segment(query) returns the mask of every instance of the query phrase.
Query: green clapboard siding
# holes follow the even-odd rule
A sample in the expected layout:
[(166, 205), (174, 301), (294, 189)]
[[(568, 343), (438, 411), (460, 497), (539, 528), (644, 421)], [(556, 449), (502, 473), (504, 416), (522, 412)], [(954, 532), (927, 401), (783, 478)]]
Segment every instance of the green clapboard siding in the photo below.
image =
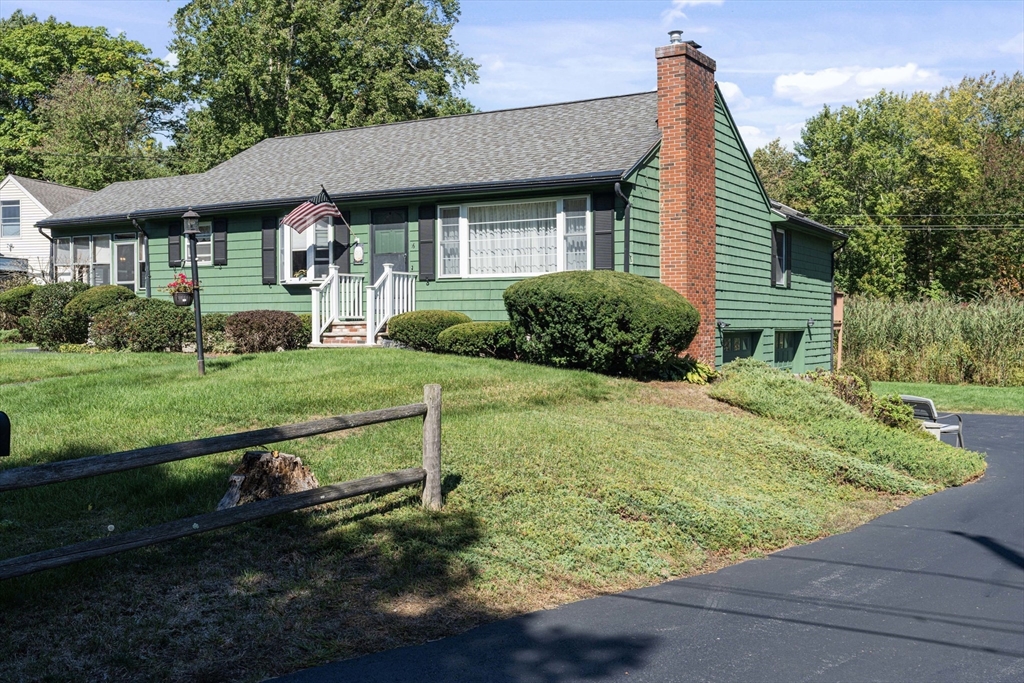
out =
[[(728, 332), (755, 331), (756, 344), (755, 357), (770, 362), (775, 362), (775, 332), (800, 332), (800, 343), (792, 362), (784, 364), (797, 372), (818, 367), (829, 368), (831, 361), (831, 243), (788, 223), (781, 224), (790, 229), (792, 257), (791, 286), (785, 289), (771, 286), (771, 244), (772, 214), (736, 127), (720, 94), (716, 92), (716, 194), (717, 214), (716, 317), (729, 323)], [(716, 361), (721, 363), (723, 358), (720, 332)], [(807, 324), (813, 318), (813, 327)]]
[[(659, 168), (659, 151), (655, 150), (626, 180), (631, 188), (629, 197), (631, 206), (630, 219), (630, 251), (631, 257), (630, 272), (643, 276), (656, 279), (660, 277), (660, 215), (659, 192), (660, 187)], [(622, 226), (616, 225), (617, 231), (622, 230)]]

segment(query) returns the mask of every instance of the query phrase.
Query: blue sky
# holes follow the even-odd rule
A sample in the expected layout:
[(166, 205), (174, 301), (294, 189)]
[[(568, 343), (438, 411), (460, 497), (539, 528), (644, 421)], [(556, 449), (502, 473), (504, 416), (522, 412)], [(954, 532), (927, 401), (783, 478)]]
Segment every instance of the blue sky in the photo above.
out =
[[(837, 1), (769, 2), (757, 0), (464, 0), (455, 38), (462, 52), (480, 64), (480, 81), (464, 93), (479, 109), (488, 110), (653, 90), (655, 86), (654, 48), (667, 42), (667, 29), (682, 28), (685, 38), (696, 40), (718, 64), (718, 80), (750, 150), (778, 136), (788, 144), (798, 138), (803, 122), (827, 104), (847, 104), (885, 88), (900, 91), (935, 91), (964, 77), (1024, 70), (1024, 0), (956, 2), (841, 2)], [(78, 24), (101, 25), (147, 44), (156, 56), (165, 57), (171, 36), (169, 20), (184, 0), (0, 0), (0, 15), (7, 16), (16, 9)]]

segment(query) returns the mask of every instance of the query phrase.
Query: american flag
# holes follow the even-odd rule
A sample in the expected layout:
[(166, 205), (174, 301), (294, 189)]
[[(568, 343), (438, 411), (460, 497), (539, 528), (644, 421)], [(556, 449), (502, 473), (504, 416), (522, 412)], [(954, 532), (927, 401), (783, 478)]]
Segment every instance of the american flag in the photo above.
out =
[(321, 184), (321, 191), (309, 200), (299, 205), (283, 219), (283, 223), (298, 233), (302, 233), (307, 228), (323, 218), (330, 217), (341, 219), (342, 215), (331, 199), (325, 188)]

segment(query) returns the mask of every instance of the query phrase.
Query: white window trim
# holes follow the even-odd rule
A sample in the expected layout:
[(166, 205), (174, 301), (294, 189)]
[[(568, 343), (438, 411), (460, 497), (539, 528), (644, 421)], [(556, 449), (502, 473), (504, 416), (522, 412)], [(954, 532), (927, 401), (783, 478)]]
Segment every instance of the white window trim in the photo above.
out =
[[(538, 197), (518, 200), (498, 201), (484, 201), (459, 204), (448, 204), (438, 205), (435, 218), (435, 253), (437, 279), (451, 280), (466, 279), (520, 279), (548, 274), (544, 272), (501, 274), (469, 274), (469, 242), (468, 207), (534, 203), (546, 201), (556, 201), (556, 270), (551, 272), (565, 272), (565, 227), (564, 200), (586, 199), (587, 270), (593, 270), (593, 214), (590, 195), (569, 195), (557, 197)], [(441, 210), (458, 208), (460, 212), (459, 225), (459, 274), (443, 274), (443, 250), (441, 246)]]
[[(317, 278), (308, 276), (309, 271), (307, 267), (307, 276), (300, 278), (291, 277), (291, 239), (292, 227), (282, 223), (280, 232), (281, 236), (280, 243), (281, 274), (280, 283), (294, 285), (310, 285), (322, 283), (326, 280), (327, 276)], [(328, 217), (328, 242), (329, 262), (328, 275), (335, 262), (334, 246), (335, 240), (335, 226), (333, 217)], [(315, 222), (306, 229), (308, 230), (316, 230)]]
[(10, 238), (12, 239), (21, 237), (21, 226), (23, 213), (20, 200), (3, 200), (0, 205), (5, 206), (18, 206), (18, 220), (15, 226), (16, 233), (6, 233), (3, 228), (2, 218), (0, 218), (0, 237), (5, 239)]
[[(138, 292), (141, 286), (140, 277), (141, 250), (138, 238), (128, 239), (122, 234), (101, 234), (77, 235), (65, 237), (55, 237), (54, 268), (58, 282), (80, 281), (74, 277), (77, 268), (84, 265), (88, 267), (87, 284), (94, 287), (94, 265), (107, 265), (109, 269), (109, 284), (126, 284), (116, 282), (116, 244), (134, 243), (135, 249), (135, 279), (133, 285), (134, 291)], [(88, 264), (74, 264), (74, 239), (83, 237), (88, 238), (90, 259)], [(102, 262), (95, 261), (95, 241), (97, 237), (108, 238), (109, 260)], [(69, 246), (68, 258), (71, 262), (67, 265), (58, 265), (56, 261), (58, 244), (66, 242)]]
[[(212, 220), (201, 220), (199, 223), (199, 233), (197, 233), (197, 266), (202, 267), (213, 266), (213, 235)], [(184, 233), (181, 237), (182, 268), (191, 266), (189, 239)], [(198, 257), (198, 241), (205, 236), (210, 245), (209, 258)]]

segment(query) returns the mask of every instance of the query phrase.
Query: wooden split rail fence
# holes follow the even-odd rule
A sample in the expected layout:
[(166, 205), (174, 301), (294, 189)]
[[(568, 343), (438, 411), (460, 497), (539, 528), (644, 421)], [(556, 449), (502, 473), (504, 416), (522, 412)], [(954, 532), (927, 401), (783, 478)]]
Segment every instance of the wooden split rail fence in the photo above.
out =
[(119, 534), (0, 561), (0, 580), (118, 553), (291, 511), (371, 493), (419, 484), (423, 484), (422, 503), (428, 509), (439, 510), (442, 502), (440, 475), (441, 429), (441, 385), (425, 385), (424, 402), (372, 411), (171, 444), (0, 471), (0, 492), (9, 491), (84, 478), (311, 436), (414, 417), (423, 416), (422, 467), (413, 467), (268, 499)]

